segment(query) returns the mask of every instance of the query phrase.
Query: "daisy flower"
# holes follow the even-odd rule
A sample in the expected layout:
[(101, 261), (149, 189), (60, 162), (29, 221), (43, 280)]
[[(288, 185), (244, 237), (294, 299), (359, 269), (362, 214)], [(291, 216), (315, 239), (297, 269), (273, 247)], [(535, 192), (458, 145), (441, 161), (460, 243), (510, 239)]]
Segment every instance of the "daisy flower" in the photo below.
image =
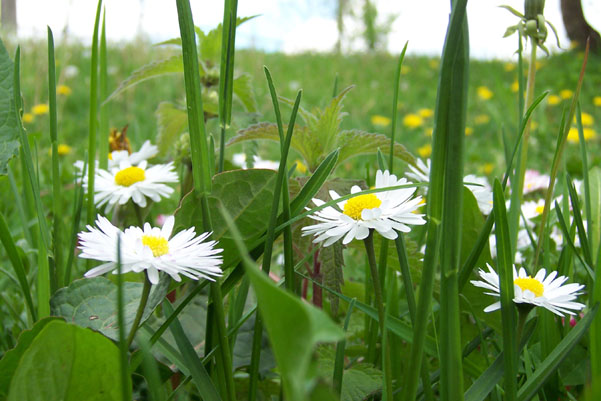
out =
[[(338, 208), (330, 206), (317, 212), (309, 217), (320, 223), (302, 228), (303, 235), (315, 235), (314, 243), (324, 242), (323, 246), (328, 246), (341, 239), (343, 244), (347, 244), (354, 239), (364, 240), (369, 235), (370, 229), (376, 229), (384, 238), (395, 239), (398, 235), (396, 231), (407, 232), (411, 231), (409, 225), (420, 225), (425, 224), (424, 215), (413, 212), (421, 206), (422, 196), (412, 197), (416, 188), (404, 188), (376, 193), (359, 195), (337, 203)], [(383, 188), (401, 185), (409, 185), (412, 183), (403, 178), (399, 179), (387, 171), (377, 170), (375, 188)], [(341, 196), (334, 191), (329, 191), (332, 200), (337, 200)], [(361, 191), (360, 186), (352, 186), (351, 195)], [(322, 206), (325, 202), (319, 199), (313, 199), (313, 203), (317, 206)]]
[(427, 158), (426, 162), (418, 158), (417, 161), (417, 167), (410, 165), (408, 165), (410, 172), (405, 173), (406, 176), (414, 182), (421, 183), (429, 183), (429, 177), (431, 165), (431, 160)]
[(148, 140), (146, 140), (141, 147), (139, 151), (129, 154), (128, 150), (116, 150), (109, 153), (109, 160), (108, 164), (109, 168), (118, 166), (122, 161), (127, 160), (132, 166), (140, 164), (142, 161), (150, 159), (158, 154), (158, 147), (154, 145)]
[[(107, 203), (107, 211), (117, 204), (122, 205), (131, 199), (140, 207), (147, 207), (147, 197), (156, 202), (160, 201), (161, 197), (168, 197), (175, 191), (164, 183), (178, 182), (178, 178), (172, 163), (155, 165), (148, 167), (146, 160), (133, 167), (129, 160), (122, 160), (118, 166), (111, 167), (108, 171), (99, 169), (96, 174), (94, 201), (99, 207)], [(87, 183), (84, 178), (84, 186), (87, 190)]]
[[(513, 269), (514, 287), (514, 297), (513, 301), (517, 304), (528, 304), (534, 306), (541, 306), (558, 315), (563, 317), (563, 312), (574, 316), (573, 310), (577, 311), (583, 309), (585, 305), (577, 302), (573, 302), (577, 296), (582, 294), (583, 285), (576, 283), (563, 285), (568, 278), (564, 276), (557, 277), (557, 272), (553, 271), (548, 276), (544, 268), (539, 270), (535, 277), (532, 277), (527, 274), (524, 268), (520, 268), (518, 273), (514, 265)], [(471, 281), (472, 285), (490, 290), (486, 294), (498, 297), (500, 296), (499, 276), (488, 263), (488, 273), (480, 269), (479, 274), (484, 281)], [(489, 312), (497, 310), (502, 307), (499, 301), (485, 308), (483, 312)]]
[(489, 215), (493, 207), (493, 196), (492, 189), (486, 178), (471, 174), (464, 177), (464, 184), (472, 193), (476, 199), (478, 206), (480, 210), (484, 215)]
[(181, 281), (180, 274), (196, 280), (203, 278), (213, 281), (212, 277), (221, 275), (222, 258), (218, 255), (223, 249), (214, 248), (217, 242), (213, 241), (204, 242), (211, 233), (204, 233), (197, 237), (193, 227), (178, 233), (170, 239), (174, 225), (174, 216), (168, 217), (161, 228), (152, 227), (147, 222), (143, 228), (132, 226), (122, 231), (111, 224), (109, 220), (99, 215), (96, 221), (96, 227), (87, 226), (88, 231), (78, 234), (82, 258), (98, 260), (106, 262), (88, 271), (84, 276), (89, 278), (98, 276), (110, 271), (117, 274), (117, 240), (121, 237), (121, 273), (146, 271), (149, 280), (153, 285), (159, 282), (159, 271), (167, 272), (175, 281)]

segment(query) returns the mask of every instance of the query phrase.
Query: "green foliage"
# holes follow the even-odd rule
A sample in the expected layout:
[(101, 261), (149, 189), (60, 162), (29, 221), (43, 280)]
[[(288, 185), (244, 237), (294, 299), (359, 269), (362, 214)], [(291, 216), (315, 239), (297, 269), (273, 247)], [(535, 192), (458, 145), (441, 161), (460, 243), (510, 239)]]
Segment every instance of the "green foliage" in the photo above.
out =
[[(339, 147), (338, 164), (352, 157), (364, 154), (376, 153), (379, 148), (388, 148), (391, 140), (382, 134), (370, 133), (359, 130), (341, 130), (340, 126), (345, 113), (342, 112), (344, 98), (353, 87), (352, 86), (345, 89), (330, 101), (330, 103), (323, 109), (316, 108), (311, 112), (299, 107), (299, 113), (305, 122), (305, 126), (294, 126), (295, 134), (292, 139), (291, 147), (301, 155), (305, 161), (309, 170), (313, 172), (329, 153)], [(276, 124), (266, 123), (258, 123), (250, 126), (238, 132), (227, 144), (228, 146), (250, 140), (263, 139), (279, 141), (279, 136)], [(394, 155), (409, 164), (415, 165), (415, 158), (402, 144), (394, 143)], [(280, 98), (287, 103), (291, 105), (291, 100)]]
[[(63, 317), (69, 322), (96, 330), (114, 340), (118, 340), (117, 309), (117, 285), (102, 276), (89, 279), (82, 279), (73, 281), (70, 286), (57, 291), (51, 299), (51, 309), (53, 315)], [(142, 283), (126, 282), (123, 284), (124, 304), (124, 314), (126, 326), (126, 332), (129, 332), (137, 310), (142, 289)], [(170, 282), (167, 277), (162, 277), (160, 283), (152, 289), (141, 323), (148, 319), (154, 310), (166, 295)]]
[(119, 381), (119, 353), (115, 344), (99, 333), (57, 320), (46, 321), (40, 331), (33, 331), (34, 338), (28, 337), (29, 345), (20, 358), (19, 364), (13, 375), (7, 400), (12, 401), (62, 400), (71, 401), (82, 400), (115, 401), (123, 399), (120, 389), (114, 384)]
[(0, 176), (6, 175), (9, 161), (18, 154), (19, 144), (19, 127), (17, 119), (17, 112), (21, 113), (21, 110), (15, 110), (13, 88), (13, 63), (7, 52), (3, 42), (0, 39), (0, 136)]

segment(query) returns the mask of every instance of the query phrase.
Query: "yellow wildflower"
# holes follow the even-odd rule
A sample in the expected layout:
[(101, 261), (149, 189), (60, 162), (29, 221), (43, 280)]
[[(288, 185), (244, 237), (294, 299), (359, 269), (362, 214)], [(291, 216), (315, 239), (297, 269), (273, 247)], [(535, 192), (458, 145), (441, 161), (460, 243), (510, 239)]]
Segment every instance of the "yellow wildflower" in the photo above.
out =
[[(573, 143), (579, 143), (579, 137), (577, 128), (571, 127), (568, 133), (567, 141)], [(596, 132), (591, 128), (583, 128), (583, 134), (585, 142), (587, 142), (592, 139), (596, 138)]]
[(26, 123), (30, 123), (33, 122), (34, 118), (34, 115), (30, 113), (24, 113), (22, 116), (22, 122)]
[(306, 173), (308, 169), (307, 168), (305, 164), (299, 159), (298, 159), (295, 161), (296, 165), (296, 170), (301, 173), (304, 174)]
[[(581, 114), (582, 125), (585, 126), (592, 126), (594, 122), (594, 118), (590, 114), (583, 112)], [(574, 117), (573, 122), (575, 124), (577, 123), (577, 119), (575, 115)]]
[(402, 75), (406, 75), (411, 71), (411, 67), (407, 66), (405, 66), (403, 65), (401, 69), (401, 73)]
[(32, 107), (32, 112), (34, 115), (38, 115), (47, 114), (49, 111), (49, 106), (46, 104), (38, 104)]
[(56, 89), (57, 90), (57, 94), (60, 95), (69, 96), (72, 92), (71, 88), (65, 85), (58, 85)]
[(593, 102), (594, 106), (599, 107), (601, 107), (601, 96), (596, 96), (593, 98)]
[(432, 152), (432, 146), (429, 144), (427, 144), (423, 146), (418, 148), (418, 154), (423, 158), (429, 158)]
[(422, 126), (423, 122), (423, 118), (419, 115), (415, 114), (408, 114), (404, 117), (403, 122), (403, 124), (408, 127), (411, 128), (416, 128)]
[(65, 144), (59, 144), (57, 148), (57, 153), (62, 156), (64, 156), (70, 154), (72, 149), (69, 145)]
[(565, 89), (560, 91), (559, 95), (562, 99), (567, 100), (565, 99), (570, 99), (573, 95), (573, 91), (569, 89)]
[(512, 83), (511, 87), (511, 91), (514, 93), (518, 92), (519, 88), (519, 84), (517, 80), (516, 80)]
[(477, 89), (477, 94), (480, 99), (484, 100), (488, 100), (493, 97), (493, 93), (488, 87), (484, 86), (479, 86)]
[(432, 109), (427, 108), (423, 108), (418, 110), (418, 114), (423, 118), (428, 118), (433, 116), (434, 112)]
[(534, 121), (531, 121), (530, 124), (530, 128), (531, 130), (535, 130), (537, 129), (539, 125), (538, 122)]
[(472, 127), (466, 126), (465, 131), (465, 135), (467, 136), (471, 136), (473, 134), (473, 130), (474, 131)]
[(475, 116), (474, 120), (475, 124), (479, 125), (486, 124), (489, 122), (490, 122), (490, 116), (486, 114), (482, 114)]
[(431, 59), (429, 62), (429, 64), (430, 68), (435, 69), (437, 69), (439, 65), (439, 60), (437, 59)]
[(494, 168), (494, 164), (492, 163), (486, 163), (482, 166), (482, 170), (484, 174), (489, 175), (493, 172)]
[(548, 102), (548, 105), (553, 106), (558, 104), (562, 101), (561, 100), (560, 96), (554, 95), (549, 95), (547, 102)]
[(514, 63), (508, 62), (504, 64), (504, 69), (506, 72), (510, 72), (514, 70), (516, 66)]
[(431, 127), (427, 129), (426, 130), (425, 132), (426, 136), (431, 137), (433, 134), (433, 128)]
[(391, 123), (391, 119), (387, 117), (380, 115), (373, 115), (371, 118), (371, 123), (375, 126), (383, 127), (387, 127)]

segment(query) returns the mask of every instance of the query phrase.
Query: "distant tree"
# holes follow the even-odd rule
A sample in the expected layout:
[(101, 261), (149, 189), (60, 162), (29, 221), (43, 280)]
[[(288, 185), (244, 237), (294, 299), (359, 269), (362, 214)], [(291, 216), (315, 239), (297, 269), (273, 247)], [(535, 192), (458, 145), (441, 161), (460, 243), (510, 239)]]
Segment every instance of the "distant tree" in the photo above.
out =
[(15, 33), (17, 28), (16, 9), (16, 0), (0, 0), (1, 6), (1, 18), (0, 23), (2, 28), (7, 31)]
[(337, 0), (337, 4), (336, 11), (338, 35), (338, 40), (336, 44), (336, 50), (339, 54), (342, 49), (342, 43), (344, 35), (344, 17), (347, 12), (348, 0)]
[(591, 51), (600, 54), (601, 52), (601, 36), (596, 30), (589, 25), (584, 16), (581, 0), (561, 0), (561, 9), (564, 25), (569, 39), (579, 47), (584, 48), (587, 40), (590, 36), (590, 47)]

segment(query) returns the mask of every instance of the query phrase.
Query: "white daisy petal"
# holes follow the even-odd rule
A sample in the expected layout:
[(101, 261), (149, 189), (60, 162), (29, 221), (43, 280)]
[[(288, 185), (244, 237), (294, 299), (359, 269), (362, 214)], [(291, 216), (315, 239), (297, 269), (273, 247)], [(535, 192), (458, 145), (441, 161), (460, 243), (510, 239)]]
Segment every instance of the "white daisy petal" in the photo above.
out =
[[(576, 302), (572, 302), (577, 296), (581, 294), (580, 290), (584, 289), (584, 285), (574, 283), (562, 285), (569, 278), (562, 276), (556, 278), (557, 272), (553, 271), (548, 276), (545, 269), (540, 269), (533, 278), (526, 273), (525, 268), (520, 268), (518, 273), (513, 265), (514, 297), (513, 301), (517, 304), (527, 304), (544, 307), (553, 313), (562, 316), (564, 314), (572, 314), (576, 311), (583, 309), (586, 305)], [(483, 288), (492, 291), (485, 294), (500, 297), (499, 277), (489, 264), (489, 271), (485, 272), (480, 269), (479, 274), (484, 281), (470, 281), (475, 286)], [(490, 312), (500, 308), (500, 301), (484, 309), (485, 312)]]
[[(371, 230), (377, 231), (386, 238), (394, 239), (398, 236), (397, 231), (406, 232), (411, 231), (409, 225), (421, 225), (427, 223), (422, 215), (413, 212), (421, 206), (421, 197), (413, 198), (416, 188), (407, 188), (405, 189), (384, 191), (372, 194), (359, 195), (337, 204), (337, 208), (330, 207), (316, 212), (308, 217), (319, 222), (319, 223), (302, 228), (302, 235), (315, 235), (313, 243), (323, 243), (323, 246), (328, 246), (341, 239), (343, 244), (347, 244), (354, 239), (365, 239)], [(387, 171), (377, 171), (376, 176), (376, 189), (402, 185), (412, 185), (404, 178), (399, 179)], [(350, 190), (351, 194), (356, 194), (362, 190), (359, 186), (354, 186)], [(330, 197), (335, 200), (341, 196), (337, 193), (330, 190)], [(324, 201), (317, 199), (313, 199), (313, 203), (318, 206), (323, 205)]]
[(87, 231), (79, 233), (81, 257), (107, 262), (88, 271), (85, 277), (94, 277), (112, 271), (116, 274), (117, 246), (117, 239), (121, 238), (121, 252), (122, 272), (141, 272), (146, 270), (149, 281), (153, 284), (159, 283), (159, 272), (163, 271), (179, 282), (179, 273), (196, 280), (203, 278), (212, 281), (214, 276), (220, 276), (222, 260), (220, 254), (223, 250), (215, 247), (216, 241), (205, 241), (211, 233), (204, 233), (197, 237), (193, 228), (179, 232), (170, 239), (174, 223), (172, 216), (168, 218), (162, 228), (152, 227), (148, 224), (144, 225), (143, 229), (134, 226), (127, 228), (123, 232), (114, 226), (104, 217), (98, 216), (96, 223), (97, 227), (87, 226)]

